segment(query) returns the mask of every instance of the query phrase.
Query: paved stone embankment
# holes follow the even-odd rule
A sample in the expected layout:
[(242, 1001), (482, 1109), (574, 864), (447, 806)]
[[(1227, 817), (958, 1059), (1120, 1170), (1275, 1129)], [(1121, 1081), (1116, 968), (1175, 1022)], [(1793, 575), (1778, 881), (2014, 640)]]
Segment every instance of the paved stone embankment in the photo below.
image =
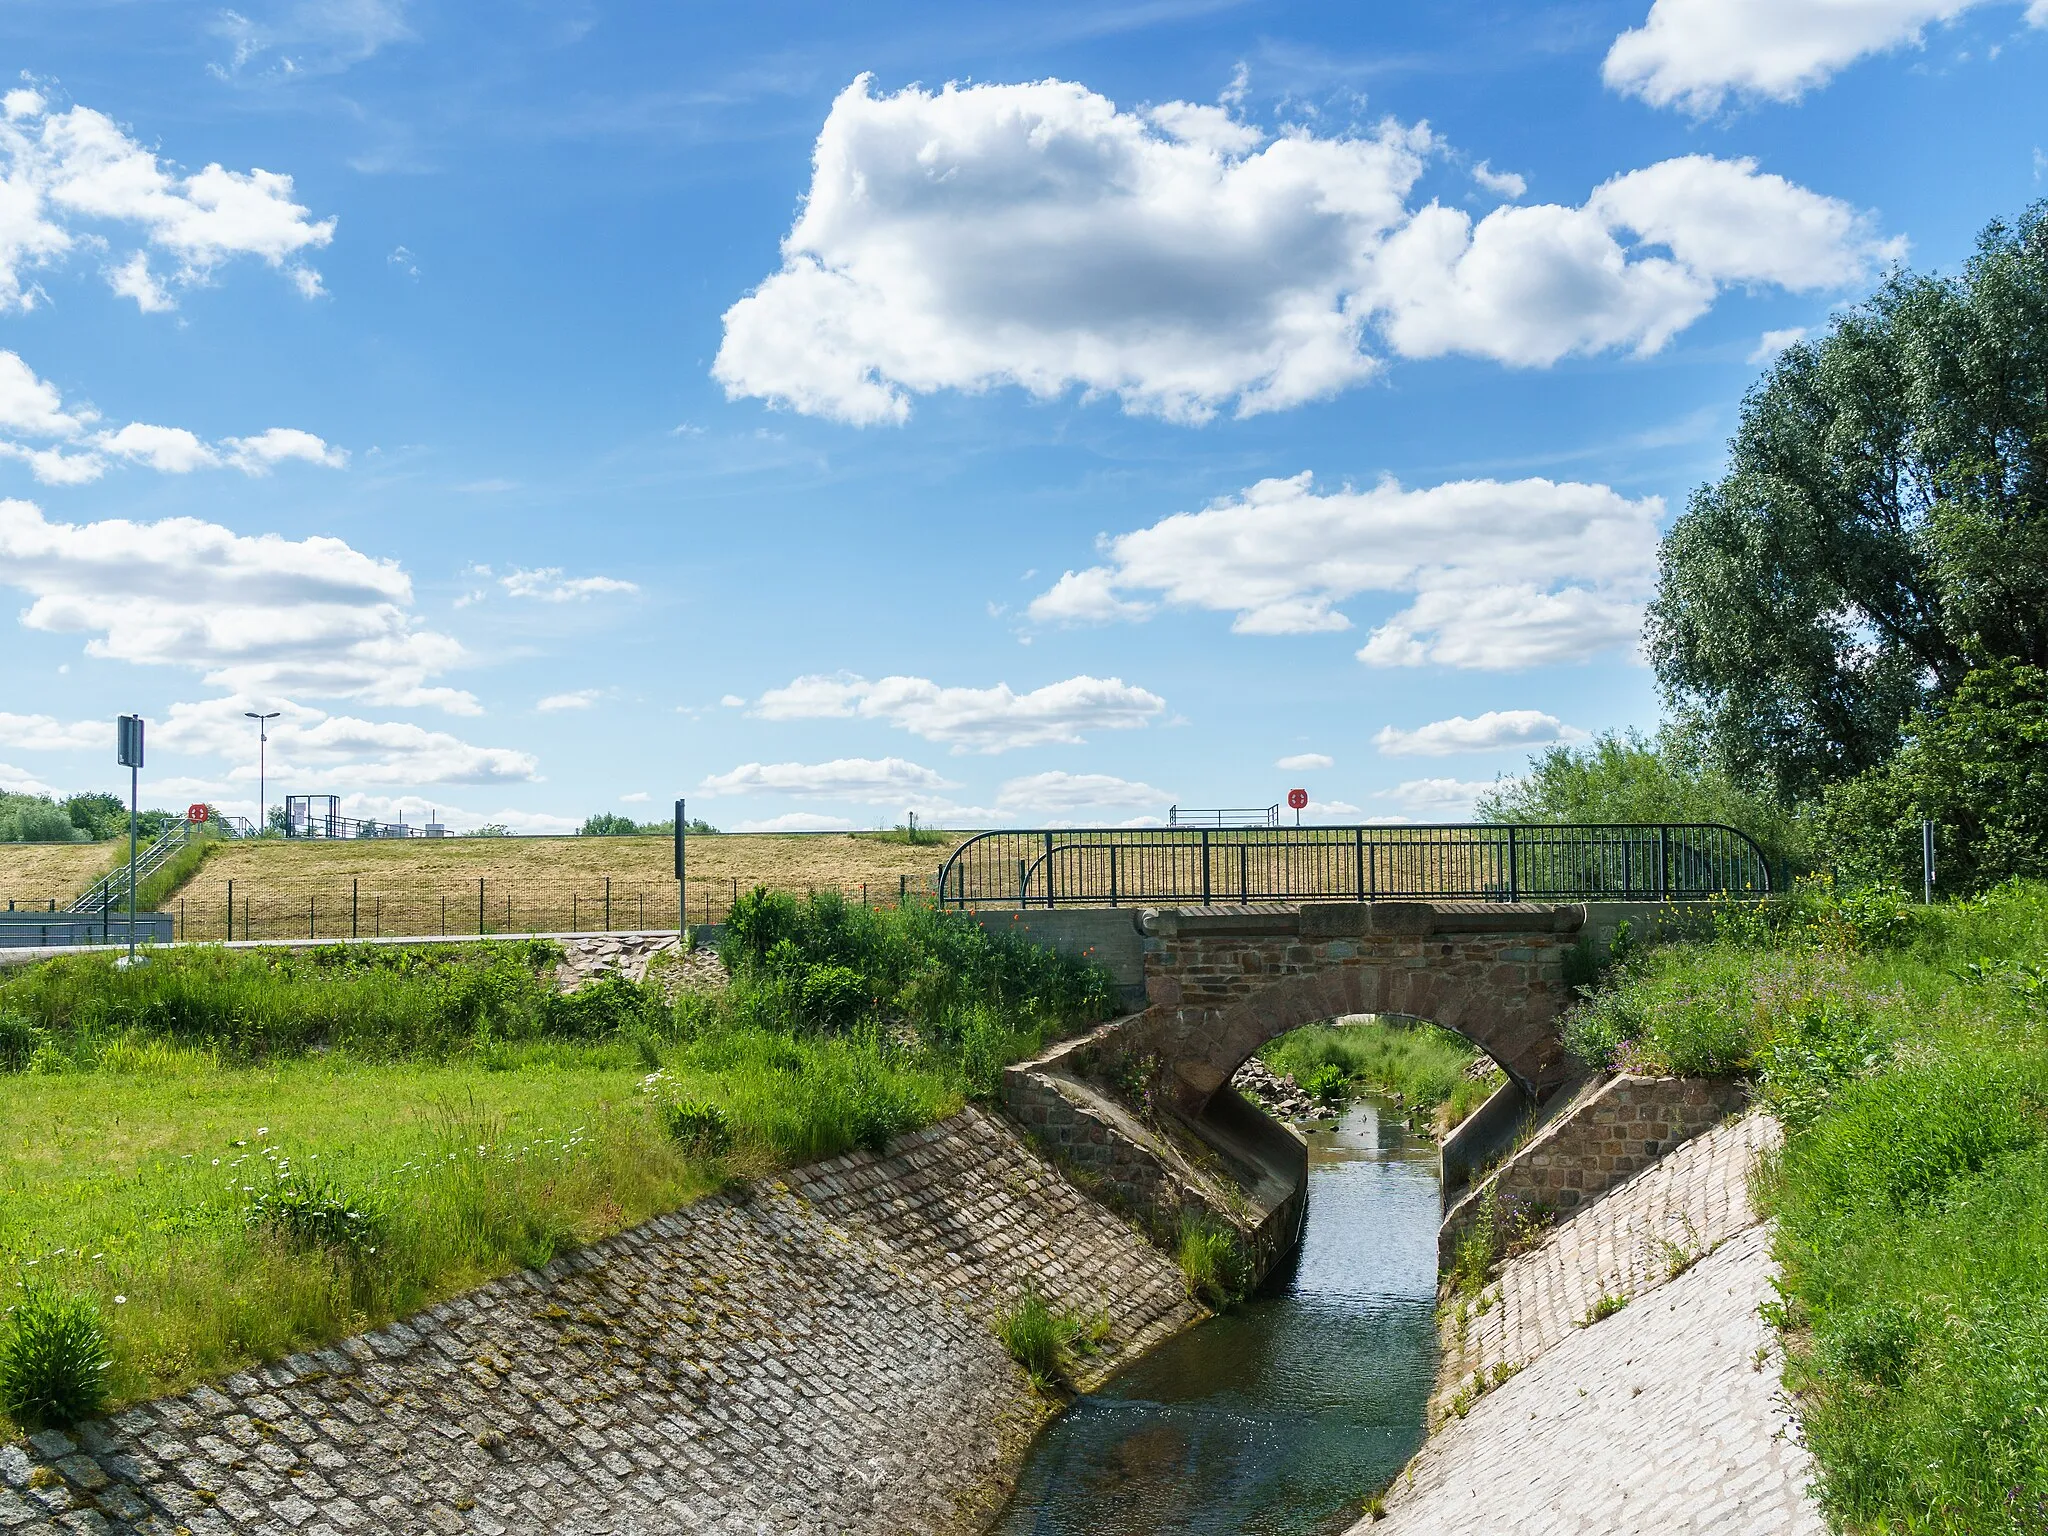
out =
[[(1558, 1226), (1534, 1249), (1510, 1259), (1486, 1293), (1486, 1310), (1451, 1326), (1433, 1412), (1443, 1424), (1386, 1496), (1387, 1519), (1360, 1522), (1350, 1536), (1449, 1536), (1512, 1531), (1522, 1536), (1625, 1536), (1678, 1532), (1819, 1536), (1825, 1527), (1806, 1490), (1812, 1471), (1783, 1392), (1774, 1336), (1756, 1311), (1771, 1294), (1770, 1227), (1759, 1222), (1748, 1198), (1748, 1174), (1757, 1154), (1777, 1143), (1776, 1125), (1753, 1112), (1694, 1140)], [(1605, 1297), (1627, 1304), (1588, 1322)], [(1469, 1397), (1476, 1379), (1493, 1385), (1474, 1401)], [(1464, 1416), (1446, 1410), (1462, 1389)]]
[(972, 1109), (877, 1154), (850, 1154), (662, 1218), (535, 1271), (509, 1277), (394, 1326), (80, 1428), (0, 1449), (0, 1530), (12, 1536), (91, 1532), (202, 1536), (548, 1532), (553, 1536), (653, 1536), (657, 1533), (940, 1532), (978, 1528), (1046, 1409), (991, 1335), (990, 1318), (1032, 1281), (1056, 1304), (1109, 1311), (1118, 1344), (1102, 1368), (1193, 1317), (1176, 1266), (1063, 1179), (1000, 1121)]

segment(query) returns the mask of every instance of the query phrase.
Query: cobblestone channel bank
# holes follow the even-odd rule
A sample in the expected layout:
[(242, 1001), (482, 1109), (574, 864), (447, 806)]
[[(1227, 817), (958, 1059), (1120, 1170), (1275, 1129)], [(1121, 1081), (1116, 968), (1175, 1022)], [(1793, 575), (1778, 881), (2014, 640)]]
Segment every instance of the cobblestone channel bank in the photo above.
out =
[(0, 1530), (8, 1535), (333, 1536), (354, 1532), (655, 1536), (659, 1533), (938, 1533), (978, 1529), (1005, 1491), (1027, 1441), (1048, 1411), (991, 1334), (990, 1318), (1031, 1280), (1057, 1305), (1108, 1309), (1116, 1332), (1101, 1373), (1193, 1319), (1177, 1267), (1064, 1179), (1001, 1121), (972, 1109), (876, 1154), (850, 1154), (663, 1217), (531, 1273), (515, 1275), (380, 1331), (85, 1426), (0, 1448)]
[(1771, 1294), (1770, 1232), (1749, 1203), (1746, 1181), (1755, 1157), (1778, 1141), (1776, 1123), (1754, 1111), (1689, 1142), (1558, 1225), (1537, 1248), (1509, 1259), (1483, 1296), (1485, 1310), (1451, 1323), (1432, 1419), (1442, 1425), (1386, 1495), (1387, 1518), (1360, 1522), (1349, 1536), (1667, 1536), (1821, 1536), (1825, 1526), (1806, 1489), (1813, 1473), (1782, 1387), (1774, 1337), (1756, 1310)]

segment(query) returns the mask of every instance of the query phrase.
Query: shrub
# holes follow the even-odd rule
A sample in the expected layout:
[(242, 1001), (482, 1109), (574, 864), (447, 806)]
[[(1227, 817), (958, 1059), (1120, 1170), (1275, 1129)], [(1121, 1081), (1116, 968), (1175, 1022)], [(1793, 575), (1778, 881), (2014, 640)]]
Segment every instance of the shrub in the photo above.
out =
[(826, 964), (806, 968), (801, 974), (799, 986), (799, 1004), (805, 1022), (812, 1028), (828, 1032), (838, 1032), (847, 1029), (872, 1010), (873, 1002), (859, 973), (844, 965)]
[(249, 1228), (271, 1231), (290, 1246), (301, 1249), (322, 1248), (333, 1250), (360, 1264), (376, 1254), (384, 1226), (379, 1214), (365, 1203), (352, 1201), (325, 1179), (279, 1164), (274, 1165), (270, 1184), (254, 1193), (243, 1216)]
[(1240, 1239), (1233, 1232), (1193, 1218), (1183, 1218), (1176, 1255), (1190, 1294), (1214, 1310), (1224, 1310), (1246, 1297), (1251, 1285), (1251, 1263)]
[(47, 1038), (46, 1032), (22, 1014), (10, 1011), (0, 1011), (0, 1072), (21, 1072), (26, 1070)]
[(88, 834), (78, 828), (59, 806), (46, 797), (0, 792), (0, 842), (25, 842), (64, 843), (88, 841)]
[(73, 1425), (93, 1416), (107, 1400), (106, 1374), (111, 1363), (106, 1332), (97, 1302), (86, 1294), (62, 1294), (38, 1284), (27, 1284), (6, 1317), (6, 1332), (0, 1335), (0, 1409), (17, 1422), (30, 1427)]
[(1324, 1063), (1311, 1071), (1299, 1081), (1301, 1088), (1312, 1097), (1330, 1108), (1344, 1103), (1349, 1094), (1350, 1078), (1343, 1068), (1333, 1063)]
[(667, 1100), (661, 1108), (663, 1122), (671, 1138), (693, 1155), (708, 1157), (722, 1156), (730, 1149), (733, 1137), (730, 1118), (718, 1105), (685, 1096)]

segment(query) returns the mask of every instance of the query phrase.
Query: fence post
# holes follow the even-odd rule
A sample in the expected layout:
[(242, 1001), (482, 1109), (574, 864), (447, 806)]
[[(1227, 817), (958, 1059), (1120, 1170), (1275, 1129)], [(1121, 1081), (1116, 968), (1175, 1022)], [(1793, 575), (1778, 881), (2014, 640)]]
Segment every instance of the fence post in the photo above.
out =
[(899, 898), (898, 907), (900, 911), (906, 903), (907, 893), (907, 874), (899, 873)]
[(611, 877), (605, 878), (604, 906), (603, 912), (604, 918), (603, 931), (608, 932), (612, 931), (611, 904)]
[(227, 916), (225, 942), (232, 942), (233, 938), (234, 892), (234, 883), (231, 878), (227, 883)]
[(572, 905), (571, 932), (579, 931), (578, 924), (579, 919), (578, 910), (579, 896), (572, 892)]
[(375, 906), (375, 929), (377, 938), (381, 938), (381, 895), (374, 898)]
[(640, 931), (645, 931), (644, 891), (636, 892), (636, 926)]
[(441, 898), (441, 936), (445, 937), (447, 933), (447, 899), (444, 893)]
[(1209, 831), (1205, 828), (1201, 831), (1200, 838), (1202, 887), (1202, 902), (1205, 906), (1211, 903), (1211, 881), (1210, 836)]
[(352, 881), (351, 898), (351, 939), (359, 938), (359, 877), (353, 877)]
[(483, 936), (485, 931), (485, 877), (478, 877), (478, 926), (477, 930), (479, 937)]

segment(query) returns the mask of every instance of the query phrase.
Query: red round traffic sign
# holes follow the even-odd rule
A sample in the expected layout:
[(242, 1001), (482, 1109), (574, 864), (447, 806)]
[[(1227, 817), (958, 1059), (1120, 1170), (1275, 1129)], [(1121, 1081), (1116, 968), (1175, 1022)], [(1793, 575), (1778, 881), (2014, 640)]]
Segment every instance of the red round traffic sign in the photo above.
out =
[(203, 803), (195, 803), (188, 806), (186, 817), (188, 823), (205, 823), (209, 818), (209, 807)]
[(1297, 811), (1303, 810), (1308, 806), (1309, 800), (1308, 792), (1303, 788), (1295, 788), (1288, 791), (1287, 802), (1290, 807)]

